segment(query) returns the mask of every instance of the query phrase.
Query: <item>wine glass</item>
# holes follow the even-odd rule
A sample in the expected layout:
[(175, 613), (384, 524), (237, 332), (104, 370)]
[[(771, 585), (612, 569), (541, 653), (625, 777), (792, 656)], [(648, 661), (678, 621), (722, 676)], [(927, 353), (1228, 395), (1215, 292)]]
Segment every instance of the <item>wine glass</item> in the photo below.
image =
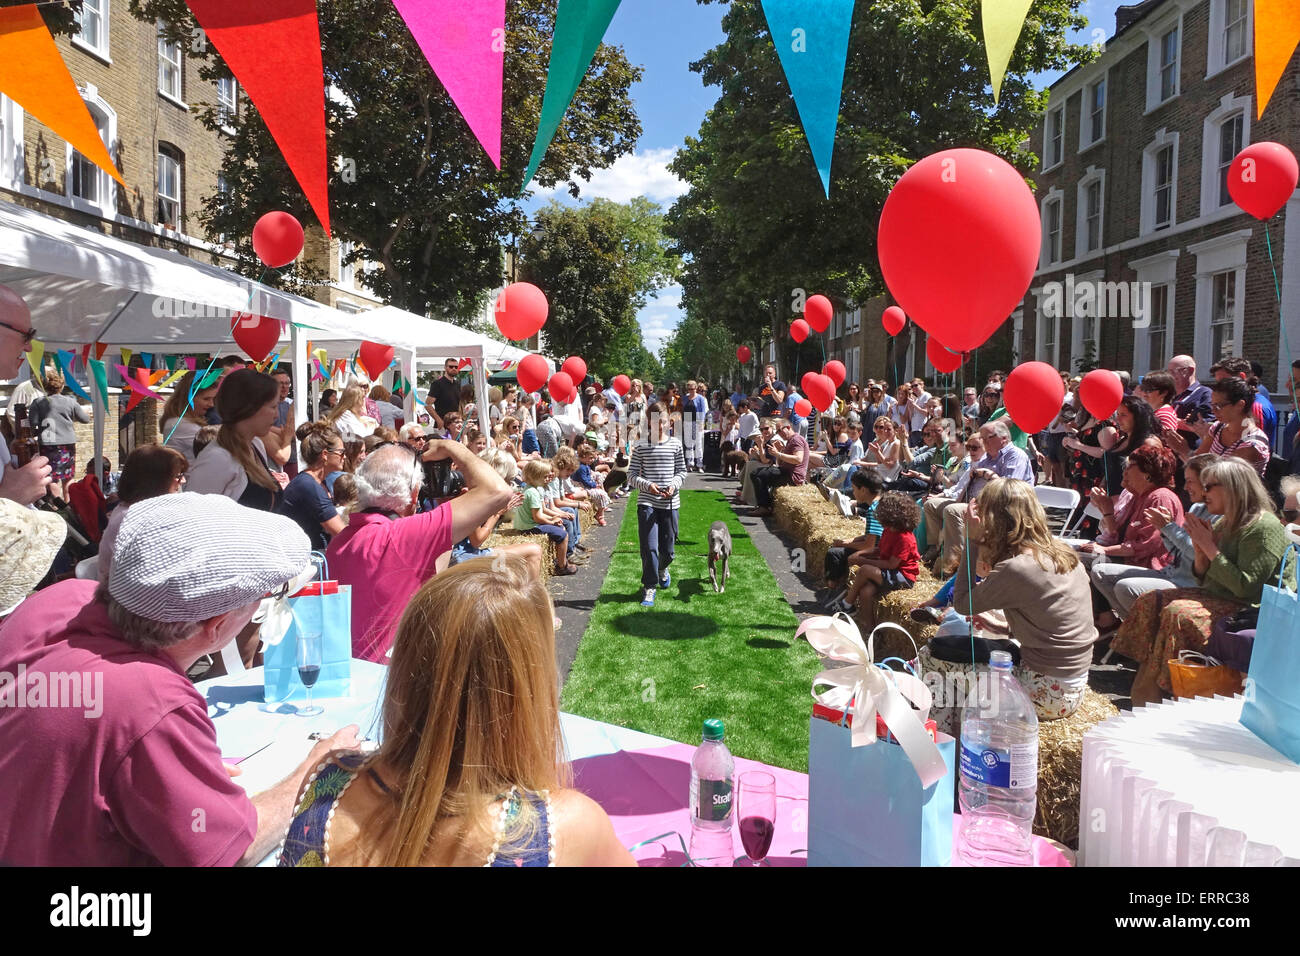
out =
[(770, 848), (774, 833), (776, 806), (775, 779), (772, 774), (760, 771), (751, 771), (739, 775), (738, 815), (741, 839), (746, 854), (752, 866), (761, 866)]
[(307, 706), (298, 710), (298, 716), (313, 716), (323, 713), (323, 708), (312, 703), (312, 688), (319, 676), (322, 662), (322, 634), (318, 631), (300, 631), (297, 638), (297, 663), (299, 676), (307, 691)]

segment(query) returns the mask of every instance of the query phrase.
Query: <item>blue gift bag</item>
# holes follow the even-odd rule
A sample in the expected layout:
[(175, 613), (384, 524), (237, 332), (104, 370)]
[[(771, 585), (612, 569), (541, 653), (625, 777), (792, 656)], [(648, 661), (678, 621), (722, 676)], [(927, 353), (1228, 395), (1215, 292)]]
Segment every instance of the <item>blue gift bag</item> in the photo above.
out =
[(322, 634), (322, 655), (321, 670), (312, 691), (313, 699), (349, 697), (352, 658), (350, 588), (324, 579), (329, 574), (322, 563), (320, 580), (287, 599), (293, 621), (279, 643), (264, 647), (264, 701), (271, 702), (306, 700), (307, 691), (298, 674), (297, 659), (298, 634), (316, 631)]
[(1293, 558), (1300, 558), (1300, 547), (1291, 544), (1284, 556), (1277, 586), (1264, 586), (1240, 721), (1264, 741), (1293, 761), (1300, 763), (1300, 595), (1285, 587), (1286, 571)]
[(956, 771), (955, 739), (940, 733), (936, 741), (948, 773), (926, 789), (900, 745), (883, 740), (867, 746), (851, 747), (849, 728), (814, 716), (810, 721), (808, 866), (947, 866), (951, 863)]

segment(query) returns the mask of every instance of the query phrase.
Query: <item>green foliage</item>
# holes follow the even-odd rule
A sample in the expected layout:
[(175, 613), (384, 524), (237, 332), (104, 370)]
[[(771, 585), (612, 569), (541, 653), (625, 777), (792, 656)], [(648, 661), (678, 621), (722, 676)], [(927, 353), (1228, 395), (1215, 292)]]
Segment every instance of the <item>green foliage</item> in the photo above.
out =
[[(546, 293), (551, 308), (543, 334), (547, 351), (556, 358), (581, 354), (591, 367), (606, 367), (617, 337), (619, 351), (638, 357), (626, 330), (637, 325), (636, 314), (651, 293), (673, 282), (679, 266), (663, 233), (661, 212), (658, 206), (640, 196), (625, 205), (601, 198), (574, 208), (552, 201), (537, 213), (535, 229), (520, 243), (520, 278), (535, 284)], [(638, 329), (635, 344), (641, 345)]]
[(727, 39), (691, 67), (720, 93), (696, 137), (689, 138), (670, 168), (691, 186), (668, 212), (666, 229), (687, 261), (682, 280), (685, 311), (724, 323), (756, 351), (775, 336), (785, 372), (794, 367), (793, 343), (786, 334), (798, 289), (856, 302), (883, 291), (876, 254), (876, 228), (887, 191), (911, 163), (933, 152), (956, 146), (991, 150), (1027, 172), (1037, 160), (1028, 150), (1028, 137), (1046, 97), (1030, 87), (1029, 75), (1091, 58), (1091, 50), (1067, 42), (1067, 30), (1086, 25), (1076, 11), (1082, 0), (1041, 0), (1035, 4), (1010, 63), (997, 108), (993, 106), (976, 0), (889, 0), (857, 6), (849, 48), (829, 200), (825, 198), (759, 2), (735, 0), (722, 20)]
[[(352, 261), (369, 260), (382, 267), (356, 279), (382, 299), (421, 315), (430, 311), (464, 322), (482, 308), (486, 294), (501, 282), (503, 242), (524, 231), (525, 221), (516, 199), (534, 138), (543, 95), (556, 0), (511, 0), (507, 8), (502, 170), (496, 171), (432, 71), (390, 0), (321, 0), (318, 6), (326, 79), (332, 90), (326, 102), (330, 157), (330, 207), (334, 236), (357, 243)], [(642, 71), (630, 65), (621, 49), (602, 44), (535, 178), (545, 188), (566, 180), (574, 197), (593, 169), (606, 167), (632, 149), (641, 131), (628, 91)], [(257, 276), (262, 271), (251, 250), (251, 226), (268, 209), (286, 208), (308, 224), (315, 219), (255, 109), (245, 104), (222, 168), (230, 190), (226, 201), (210, 196), (198, 218), (210, 233), (236, 236), (241, 272)], [(189, 42), (195, 24), (183, 0), (131, 0), (132, 13), (144, 21), (163, 20), (210, 79), (225, 70), (211, 47)], [(270, 277), (274, 281), (321, 281), (322, 275), (301, 268)], [(214, 104), (197, 103), (209, 128), (219, 128)]]
[(1082, 348), (1082, 353), (1074, 362), (1074, 372), (1082, 375), (1101, 367), (1098, 357), (1096, 343), (1092, 341), (1084, 341)]
[(639, 323), (635, 321), (621, 324), (610, 339), (605, 357), (589, 365), (593, 375), (606, 384), (617, 374), (625, 374), (632, 378), (647, 379), (655, 382), (664, 381), (663, 369), (658, 359), (645, 347)]
[(719, 322), (707, 323), (694, 315), (687, 315), (664, 345), (661, 354), (664, 380), (680, 383), (693, 379), (705, 381), (712, 387), (723, 384), (736, 384), (742, 372), (735, 354), (738, 344), (727, 326)]

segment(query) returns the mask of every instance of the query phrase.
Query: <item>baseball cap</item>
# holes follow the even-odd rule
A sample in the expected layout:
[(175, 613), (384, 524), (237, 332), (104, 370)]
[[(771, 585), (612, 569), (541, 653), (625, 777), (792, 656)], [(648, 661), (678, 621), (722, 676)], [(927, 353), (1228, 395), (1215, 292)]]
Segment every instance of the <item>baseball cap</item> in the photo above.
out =
[(16, 607), (46, 575), (67, 535), (68, 525), (58, 514), (28, 508), (8, 499), (0, 499), (0, 614), (4, 614)]
[(121, 522), (108, 581), (108, 593), (127, 610), (143, 618), (161, 622), (205, 621), (235, 609), (251, 605), (299, 577), (310, 564), (310, 542), (293, 519), (240, 506), (225, 496), (182, 493), (158, 496), (133, 504)]

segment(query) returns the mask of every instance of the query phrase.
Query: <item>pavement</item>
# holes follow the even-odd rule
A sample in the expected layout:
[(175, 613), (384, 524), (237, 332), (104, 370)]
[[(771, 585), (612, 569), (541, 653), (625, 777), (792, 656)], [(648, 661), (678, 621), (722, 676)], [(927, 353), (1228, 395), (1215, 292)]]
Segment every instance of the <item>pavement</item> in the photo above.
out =
[[(551, 579), (552, 600), (563, 625), (556, 636), (557, 663), (562, 683), (567, 678), (589, 618), (602, 587), (607, 558), (613, 551), (627, 504), (627, 498), (613, 501), (604, 529), (595, 525), (583, 540), (592, 547), (592, 559), (577, 575)], [(820, 586), (820, 580), (805, 571), (798, 570), (794, 552), (800, 545), (777, 528), (773, 520), (754, 517), (752, 507), (732, 503), (733, 511), (770, 568), (793, 611), (800, 617), (826, 613), (820, 602), (830, 596), (830, 591)], [(1097, 648), (1089, 675), (1089, 686), (1124, 711), (1132, 708), (1129, 693), (1136, 669), (1131, 662), (1117, 658), (1106, 664), (1101, 663), (1105, 650)], [(730, 501), (738, 486), (737, 480), (710, 473), (692, 473), (687, 475), (684, 489), (718, 491)]]

